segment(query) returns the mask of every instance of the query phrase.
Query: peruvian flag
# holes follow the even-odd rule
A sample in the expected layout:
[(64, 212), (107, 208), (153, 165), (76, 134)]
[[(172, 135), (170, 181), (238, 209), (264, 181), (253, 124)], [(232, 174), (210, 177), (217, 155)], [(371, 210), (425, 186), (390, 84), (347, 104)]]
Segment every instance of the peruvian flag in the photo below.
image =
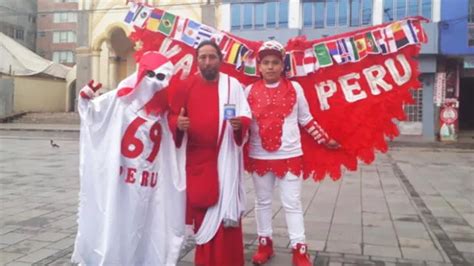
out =
[(303, 60), (304, 70), (307, 74), (312, 73), (319, 68), (317, 66), (317, 61), (313, 51), (313, 49), (309, 48), (311, 49), (306, 49), (304, 52), (304, 56)]
[(304, 67), (304, 52), (302, 51), (294, 51), (293, 54), (292, 60), (294, 71), (295, 69), (295, 75), (298, 76), (305, 76), (306, 74)]
[(224, 50), (230, 41), (232, 39), (228, 37), (227, 34), (223, 33), (215, 35), (215, 41), (218, 45), (221, 51), (223, 51)]

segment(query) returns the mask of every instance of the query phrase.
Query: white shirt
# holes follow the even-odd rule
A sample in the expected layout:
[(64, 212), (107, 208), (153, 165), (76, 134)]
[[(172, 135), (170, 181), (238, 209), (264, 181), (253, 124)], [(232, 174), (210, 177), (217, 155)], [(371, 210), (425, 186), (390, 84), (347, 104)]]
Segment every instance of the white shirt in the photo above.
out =
[[(256, 159), (284, 159), (297, 157), (303, 155), (301, 144), (300, 130), (299, 129), (298, 124), (303, 126), (310, 122), (313, 118), (310, 112), (302, 87), (296, 81), (290, 81), (296, 92), (296, 103), (291, 113), (284, 120), (281, 144), (280, 148), (276, 151), (270, 152), (263, 148), (256, 119), (252, 119), (250, 127), (249, 150), (249, 157)], [(266, 84), (266, 88), (278, 88), (279, 82), (272, 84)], [(253, 85), (249, 85), (246, 89), (246, 95), (248, 96)]]

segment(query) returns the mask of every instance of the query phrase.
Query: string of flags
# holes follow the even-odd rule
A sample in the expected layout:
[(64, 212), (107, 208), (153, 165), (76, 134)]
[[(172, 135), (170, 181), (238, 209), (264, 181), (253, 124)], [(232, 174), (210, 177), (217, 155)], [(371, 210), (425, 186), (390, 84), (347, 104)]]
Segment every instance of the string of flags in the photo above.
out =
[[(315, 44), (310, 48), (303, 51), (296, 50), (287, 51), (284, 61), (287, 78), (305, 76), (318, 70), (336, 64), (340, 65), (353, 62), (357, 62), (372, 54), (387, 54), (394, 53), (407, 46), (427, 42), (419, 19), (409, 18), (404, 20), (394, 22), (384, 26), (343, 38), (330, 40)], [(190, 19), (175, 15), (166, 11), (137, 3), (133, 3), (124, 20), (127, 24), (163, 34), (170, 38), (181, 42), (186, 45), (195, 48), (204, 40), (213, 40), (219, 46), (224, 56), (224, 62), (235, 66), (237, 70), (242, 71), (249, 76), (258, 76), (257, 69), (256, 52), (250, 49), (231, 35)]]

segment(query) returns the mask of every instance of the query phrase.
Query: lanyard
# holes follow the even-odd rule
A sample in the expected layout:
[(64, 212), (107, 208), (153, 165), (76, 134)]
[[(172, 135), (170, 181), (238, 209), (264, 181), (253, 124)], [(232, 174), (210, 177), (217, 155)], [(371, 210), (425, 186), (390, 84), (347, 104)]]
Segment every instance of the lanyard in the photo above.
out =
[[(228, 122), (224, 121), (222, 126), (218, 142), (217, 149), (219, 150), (220, 147), (222, 143), (224, 134), (226, 129), (227, 123)], [(230, 78), (231, 77), (227, 76), (227, 81), (228, 89), (227, 87), (228, 93), (227, 104), (231, 103), (230, 102)]]

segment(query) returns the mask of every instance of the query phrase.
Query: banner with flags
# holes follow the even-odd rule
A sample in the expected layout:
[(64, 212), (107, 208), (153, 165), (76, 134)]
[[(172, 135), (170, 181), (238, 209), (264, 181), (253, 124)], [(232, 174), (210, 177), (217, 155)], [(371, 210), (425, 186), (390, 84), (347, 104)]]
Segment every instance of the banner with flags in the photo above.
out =
[(315, 72), (318, 68), (316, 58), (312, 50), (313, 49), (307, 49), (304, 51), (303, 66), (306, 73), (307, 74), (309, 74)]
[(161, 19), (158, 29), (158, 31), (168, 36), (170, 35), (174, 28), (176, 17), (175, 15), (167, 12), (165, 12)]
[(181, 38), (179, 39), (189, 46), (194, 47), (197, 42), (197, 38), (200, 26), (200, 24), (194, 21), (190, 20), (188, 20), (184, 27), (184, 30)]
[(153, 8), (141, 5), (134, 5), (128, 12), (125, 18), (125, 22), (141, 28), (144, 27), (145, 24), (147, 20), (151, 14), (153, 10)]
[[(302, 36), (296, 37), (288, 42), (285, 48), (284, 70), (287, 77), (300, 83), (303, 89), (312, 114), (331, 136), (341, 144), (343, 149), (335, 151), (328, 151), (323, 147), (316, 145), (311, 137), (302, 133), (302, 139), (305, 167), (305, 177), (311, 176), (318, 181), (328, 174), (335, 179), (340, 178), (342, 166), (350, 170), (356, 170), (358, 159), (370, 164), (374, 159), (375, 151), (387, 151), (386, 138), (393, 138), (399, 134), (393, 119), (404, 120), (404, 115), (402, 106), (411, 100), (410, 89), (421, 87), (417, 78), (419, 74), (417, 62), (415, 58), (419, 53), (421, 44), (428, 40), (422, 26), (423, 17), (411, 17), (403, 20), (386, 23), (316, 40), (307, 40)], [(221, 31), (188, 18), (181, 17), (157, 8), (147, 11), (134, 5), (126, 15), (125, 22), (135, 27), (135, 31), (130, 35), (131, 40), (142, 42), (142, 49), (134, 54), (138, 59), (145, 51), (158, 50), (168, 56), (175, 66), (175, 74), (182, 80), (192, 73), (196, 73), (195, 49), (202, 41), (213, 40), (220, 47), (223, 57), (221, 71), (233, 76), (245, 85), (255, 82), (259, 77), (256, 55), (262, 41), (251, 41), (227, 32)]]
[[(385, 55), (394, 53), (409, 45), (417, 45), (427, 41), (421, 25), (420, 18), (415, 17), (404, 20), (373, 27), (369, 30), (361, 30), (355, 34), (329, 40), (324, 42), (317, 43), (313, 41), (312, 50), (306, 49), (298, 51), (287, 51), (288, 55), (285, 59), (285, 68), (287, 78), (304, 76), (319, 69), (352, 62), (358, 62), (369, 55)], [(219, 46), (224, 56), (224, 62), (233, 66), (244, 73), (246, 60), (245, 56), (255, 53), (259, 42), (254, 42), (250, 45), (244, 45), (250, 41), (241, 39), (228, 33), (220, 31), (196, 21), (178, 16), (160, 9), (148, 7), (134, 3), (125, 17), (125, 22), (136, 27), (163, 34), (167, 37), (185, 44), (190, 47), (195, 48), (204, 40), (214, 40)]]
[(151, 13), (149, 18), (148, 19), (146, 28), (151, 31), (155, 31), (154, 32), (158, 31), (159, 26), (161, 19), (161, 18), (163, 15), (163, 11), (158, 9), (154, 9)]
[(257, 61), (255, 57), (249, 57), (245, 60), (244, 65), (244, 73), (247, 75), (253, 76), (257, 76)]

